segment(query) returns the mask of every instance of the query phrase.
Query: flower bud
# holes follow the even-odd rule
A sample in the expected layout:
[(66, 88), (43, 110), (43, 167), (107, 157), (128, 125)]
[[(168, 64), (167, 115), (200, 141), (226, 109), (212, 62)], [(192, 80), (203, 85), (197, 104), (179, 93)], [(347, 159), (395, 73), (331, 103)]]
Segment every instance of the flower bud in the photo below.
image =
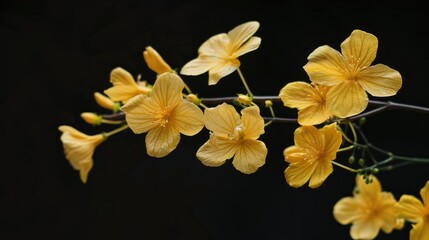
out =
[(154, 49), (150, 46), (149, 45), (143, 53), (143, 56), (145, 61), (147, 65), (150, 69), (158, 74), (161, 74), (167, 72), (172, 72), (172, 71), (171, 67), (167, 64), (155, 49)]
[(197, 97), (197, 95), (193, 94), (188, 94), (187, 97), (188, 100), (193, 103), (197, 105), (199, 105), (200, 104), (202, 100)]
[(98, 92), (94, 92), (94, 98), (98, 105), (106, 109), (111, 110), (116, 113), (119, 109), (120, 108), (119, 103), (117, 103), (113, 101), (108, 97)]
[(102, 117), (94, 113), (88, 112), (85, 112), (81, 113), (81, 118), (86, 122), (89, 124), (96, 126), (97, 125), (101, 125), (102, 119)]
[(270, 100), (266, 100), (265, 103), (265, 107), (268, 108), (272, 107), (273, 105), (272, 101)]
[(251, 104), (252, 100), (252, 98), (247, 95), (242, 94), (238, 94), (238, 102), (243, 105), (246, 105), (247, 106)]

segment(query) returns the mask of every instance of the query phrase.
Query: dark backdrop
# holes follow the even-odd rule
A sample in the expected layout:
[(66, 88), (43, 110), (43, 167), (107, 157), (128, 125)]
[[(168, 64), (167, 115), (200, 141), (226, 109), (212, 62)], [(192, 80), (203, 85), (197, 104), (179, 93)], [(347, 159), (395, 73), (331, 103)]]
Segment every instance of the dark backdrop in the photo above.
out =
[[(165, 158), (158, 159), (147, 157), (144, 145), (144, 135), (133, 135), (129, 130), (114, 136), (97, 148), (94, 157), (94, 167), (89, 175), (88, 183), (84, 185), (64, 157), (57, 127), (66, 123), (90, 135), (109, 127), (95, 128), (84, 123), (79, 116), (84, 111), (104, 112), (93, 100), (93, 92), (110, 88), (109, 73), (114, 67), (121, 66), (134, 75), (140, 74), (151, 82), (155, 77), (142, 60), (142, 52), (147, 45), (153, 46), (171, 66), (179, 68), (197, 56), (197, 49), (203, 41), (218, 33), (225, 32), (246, 21), (257, 20), (262, 25), (255, 35), (263, 39), (258, 50), (241, 57), (243, 74), (256, 95), (277, 95), (281, 87), (293, 80), (309, 81), (302, 67), (309, 53), (324, 43), (338, 49), (341, 42), (356, 28), (375, 34), (379, 40), (379, 49), (375, 63), (383, 63), (401, 72), (404, 85), (396, 96), (384, 100), (429, 106), (427, 91), (427, 20), (420, 6), (408, 1), (393, 3), (350, 1), (335, 1), (275, 3), (271, 1), (250, 1), (246, 3), (233, 1), (188, 2), (182, 1), (143, 1), (129, 0), (53, 1), (10, 0), (1, 2), (0, 52), (3, 58), (0, 93), (1, 184), (0, 189), (0, 234), (2, 239), (188, 239), (212, 240), (271, 239), (349, 239), (349, 226), (339, 225), (332, 216), (333, 205), (342, 197), (351, 195), (354, 183), (354, 175), (337, 167), (320, 188), (312, 190), (305, 186), (299, 189), (291, 188), (284, 180), (283, 171), (287, 167), (282, 154), (284, 148), (293, 144), (293, 134), (296, 124), (272, 124), (261, 137), (269, 149), (266, 164), (252, 175), (244, 175), (234, 169), (230, 161), (218, 168), (204, 167), (194, 154), (209, 136), (206, 130), (193, 137), (183, 137), (177, 149)], [(365, 126), (368, 137), (374, 144), (402, 155), (428, 157), (428, 115), (402, 110), (391, 110), (370, 117)], [(393, 192), (397, 199), (404, 193), (416, 195), (428, 178), (428, 165), (411, 165), (389, 172), (378, 174), (385, 190)], [(203, 97), (231, 96), (244, 91), (236, 73), (222, 79), (217, 86), (207, 86), (207, 75), (183, 78), (193, 90)], [(405, 230), (388, 235), (380, 233), (378, 239), (408, 239), (409, 224)], [(296, 111), (287, 111), (276, 103), (278, 116), (295, 117)], [(345, 163), (347, 155), (338, 160)]]

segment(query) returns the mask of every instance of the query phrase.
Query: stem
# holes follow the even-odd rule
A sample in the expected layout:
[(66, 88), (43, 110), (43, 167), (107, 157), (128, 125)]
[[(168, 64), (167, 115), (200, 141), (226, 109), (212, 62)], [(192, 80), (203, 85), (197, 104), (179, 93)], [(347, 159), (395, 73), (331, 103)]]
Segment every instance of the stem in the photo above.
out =
[(341, 148), (336, 152), (341, 152), (350, 150), (355, 148), (355, 145), (351, 145), (343, 148)]
[(123, 124), (124, 122), (124, 120), (114, 120), (102, 119), (101, 121), (102, 123), (111, 124)]
[(354, 173), (357, 173), (357, 170), (354, 169), (346, 166), (337, 162), (333, 161), (331, 161), (332, 163), (333, 164), (337, 166), (347, 170)]
[(103, 133), (105, 137), (106, 138), (107, 138), (126, 129), (128, 128), (128, 125), (124, 125), (120, 127), (109, 132), (105, 133)]
[(250, 97), (253, 97), (253, 94), (250, 89), (240, 69), (238, 68), (237, 67), (237, 71), (240, 77), (247, 92)]

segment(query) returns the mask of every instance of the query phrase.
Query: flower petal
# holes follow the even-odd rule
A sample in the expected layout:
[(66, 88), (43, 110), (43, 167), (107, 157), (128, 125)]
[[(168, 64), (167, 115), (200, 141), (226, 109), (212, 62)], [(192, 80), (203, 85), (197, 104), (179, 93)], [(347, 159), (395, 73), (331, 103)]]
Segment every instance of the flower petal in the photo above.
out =
[(294, 133), (294, 137), (295, 145), (296, 145), (302, 148), (310, 150), (312, 153), (316, 153), (320, 151), (324, 145), (324, 141), (323, 137), (316, 127), (312, 126), (302, 126), (298, 128), (297, 128)]
[(319, 105), (315, 105), (304, 108), (298, 111), (298, 123), (301, 125), (316, 125), (324, 122), (330, 118), (330, 114), (326, 107), (326, 105), (322, 104), (317, 104)]
[(115, 86), (135, 86), (137, 85), (133, 77), (129, 72), (124, 69), (120, 67), (117, 67), (113, 69), (110, 74), (110, 82)]
[(377, 65), (369, 67), (365, 69), (360, 72), (358, 77), (358, 81), (366, 91), (370, 93), (373, 96), (379, 97), (383, 97), (395, 95), (402, 85), (402, 78), (399, 72), (385, 65), (381, 64), (377, 64)]
[(342, 56), (339, 52), (334, 49), (330, 47), (325, 45), (317, 48), (307, 58), (309, 62), (304, 66), (304, 69), (308, 74), (311, 81), (325, 86), (333, 86), (347, 80), (347, 75), (343, 72), (347, 71), (347, 66)]
[(378, 199), (379, 199), (380, 195), (382, 191), (381, 185), (377, 178), (373, 175), (369, 176), (372, 180), (372, 182), (368, 183), (366, 183), (366, 179), (364, 179), (362, 175), (357, 175), (356, 178), (356, 183), (357, 187), (359, 190), (359, 194), (363, 196), (367, 199), (374, 201)]
[(327, 107), (330, 112), (339, 117), (344, 118), (358, 114), (365, 110), (368, 104), (368, 97), (365, 91), (358, 82), (354, 81), (347, 81), (331, 88), (327, 95)]
[(166, 156), (176, 148), (180, 140), (180, 134), (170, 123), (164, 126), (166, 127), (159, 126), (149, 130), (145, 138), (147, 154), (150, 156), (160, 158)]
[(331, 124), (327, 125), (325, 125), (322, 129), (318, 130), (321, 132), (324, 137), (324, 157), (326, 161), (330, 161), (335, 159), (338, 149), (339, 149), (342, 142), (342, 135), (340, 131), (338, 131), (336, 122)]
[(283, 102), (286, 107), (292, 108), (296, 108), (299, 110), (315, 105), (319, 105), (322, 100), (317, 92), (312, 85), (306, 82), (298, 81), (294, 81), (296, 82), (291, 82), (285, 85), (280, 91), (279, 96)]
[(361, 213), (360, 208), (361, 207), (358, 201), (357, 201), (352, 197), (345, 197), (341, 199), (334, 205), (333, 212), (334, 217), (339, 223), (344, 225), (349, 224), (353, 222), (362, 217)]
[(307, 154), (304, 149), (294, 145), (292, 146), (290, 146), (285, 149), (284, 148), (283, 154), (285, 158), (285, 161), (291, 163), (295, 163), (300, 161), (304, 161), (307, 156)]
[(159, 110), (159, 106), (151, 98), (144, 95), (137, 95), (129, 100), (125, 105), (120, 108), (125, 114), (127, 123), (130, 128), (134, 133), (139, 134), (148, 131), (158, 125), (157, 121), (158, 120), (154, 118), (153, 113)]
[(208, 84), (211, 85), (215, 85), (222, 78), (230, 74), (236, 70), (240, 65), (240, 61), (237, 59), (229, 59), (218, 62), (216, 66), (212, 67), (209, 71), (209, 80)]
[[(236, 141), (222, 140), (215, 139), (211, 139), (203, 144), (198, 150), (196, 154), (197, 157), (204, 165), (214, 167), (220, 166), (225, 163), (226, 160), (233, 157), (237, 149), (236, 145)], [(211, 138), (216, 138), (212, 136)]]
[(172, 73), (164, 73), (160, 75), (159, 74), (157, 79), (154, 84), (150, 97), (152, 99), (156, 102), (159, 107), (164, 108), (168, 108), (173, 109), (175, 106), (183, 101), (182, 92), (184, 87), (184, 83), (182, 79), (176, 74)]
[(355, 68), (358, 69), (368, 66), (373, 62), (376, 56), (378, 45), (378, 39), (373, 35), (364, 31), (360, 30), (354, 30), (351, 34), (341, 45), (341, 51), (343, 55), (347, 58), (350, 64), (354, 65)]
[(155, 49), (148, 45), (143, 53), (143, 55), (144, 59), (147, 65), (150, 69), (158, 74), (161, 74), (167, 72), (171, 72), (172, 70), (171, 68), (160, 55)]
[(205, 56), (199, 56), (199, 57), (185, 64), (182, 68), (180, 72), (183, 75), (187, 75), (194, 76), (202, 74), (206, 72), (213, 67), (218, 64), (218, 63), (223, 61), (223, 59), (217, 57)]
[(80, 166), (80, 178), (83, 183), (86, 183), (89, 173), (93, 166), (93, 162), (91, 158), (90, 161), (86, 161), (81, 163)]
[(239, 25), (237, 26), (233, 29), (228, 32), (228, 36), (230, 40), (230, 48), (231, 52), (234, 52), (242, 46), (250, 37), (254, 35), (254, 34), (258, 29), (260, 25), (259, 22), (255, 21), (251, 21)]
[(221, 33), (211, 37), (207, 40), (199, 47), (198, 51), (199, 55), (216, 56), (214, 57), (225, 58), (227, 57), (227, 53), (228, 47), (230, 43), (230, 39), (226, 33)]
[(379, 222), (372, 219), (362, 218), (360, 218), (354, 222), (350, 230), (350, 234), (353, 239), (375, 239), (379, 232), (380, 226)]
[(259, 107), (255, 106), (251, 106), (241, 110), (242, 118), (242, 122), (244, 126), (244, 138), (247, 139), (257, 139), (261, 135), (264, 133), (264, 119), (261, 117)]
[(410, 240), (424, 240), (429, 239), (429, 221), (421, 221), (414, 225), (413, 224), (413, 228), (410, 232)]
[(410, 195), (405, 194), (400, 197), (399, 202), (395, 205), (398, 210), (398, 212), (399, 216), (404, 218), (410, 221), (416, 222), (420, 219), (421, 219), (425, 211), (423, 204), (420, 200), (415, 197), (411, 195)]
[(313, 162), (314, 166), (315, 164), (316, 166), (313, 173), (310, 178), (309, 185), (310, 188), (316, 188), (320, 186), (333, 171), (333, 169), (331, 161), (326, 161), (326, 158), (325, 161), (317, 161)]
[(425, 208), (429, 210), (429, 180), (428, 180), (425, 185), (420, 191), (420, 194), (423, 201), (423, 203), (425, 207)]
[(306, 183), (310, 178), (314, 171), (317, 166), (317, 162), (313, 161), (309, 161), (305, 160), (307, 161), (302, 161), (290, 164), (289, 165), (284, 172), (285, 177), (287, 182), (290, 186), (295, 187), (295, 188), (300, 187)]
[(255, 50), (258, 49), (261, 43), (261, 38), (257, 37), (251, 37), (248, 41), (237, 50), (234, 52), (237, 57), (240, 56), (241, 56), (247, 53)]
[(201, 109), (193, 103), (184, 100), (174, 108), (171, 118), (172, 118), (171, 124), (174, 124), (179, 131), (181, 133), (188, 136), (192, 136), (196, 134), (201, 131), (204, 126), (204, 115)]
[(265, 145), (262, 141), (250, 139), (245, 139), (247, 140), (242, 140), (237, 150), (232, 163), (235, 168), (241, 172), (246, 174), (250, 174), (256, 172), (258, 168), (264, 165), (267, 154), (267, 149)]
[(233, 133), (236, 126), (240, 125), (241, 122), (240, 117), (233, 106), (225, 103), (223, 103), (213, 108), (209, 108), (205, 109), (204, 114), (206, 119), (204, 120), (206, 128), (218, 135), (225, 137)]

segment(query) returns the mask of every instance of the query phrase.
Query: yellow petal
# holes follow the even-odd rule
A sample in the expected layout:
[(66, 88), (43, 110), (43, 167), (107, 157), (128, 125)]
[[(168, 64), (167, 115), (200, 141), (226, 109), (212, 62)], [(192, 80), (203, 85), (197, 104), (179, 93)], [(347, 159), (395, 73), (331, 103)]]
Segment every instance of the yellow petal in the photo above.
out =
[(421, 221), (414, 225), (413, 224), (413, 228), (410, 232), (410, 240), (424, 240), (429, 239), (429, 221), (425, 220), (427, 221)]
[(327, 98), (326, 102), (328, 110), (338, 117), (344, 118), (358, 114), (365, 110), (368, 104), (368, 97), (364, 89), (360, 86), (358, 82), (354, 81), (347, 81), (331, 88), (327, 94)]
[(392, 193), (388, 192), (382, 192), (379, 201), (378, 209), (376, 210), (380, 211), (378, 217), (382, 223), (381, 228), (385, 233), (390, 233), (395, 229), (401, 229), (400, 222), (397, 217), (397, 211), (395, 206), (396, 202), (396, 201)]
[(352, 197), (345, 197), (341, 199), (334, 205), (333, 212), (334, 217), (339, 223), (344, 225), (349, 224), (361, 218), (360, 204)]
[(317, 48), (307, 58), (309, 62), (304, 66), (304, 69), (307, 73), (311, 81), (325, 86), (333, 86), (347, 80), (347, 75), (344, 75), (348, 68), (342, 56), (339, 52), (334, 49), (330, 47), (325, 45)]
[(305, 82), (298, 81), (294, 82), (291, 82), (285, 85), (280, 91), (279, 96), (283, 102), (285, 107), (296, 108), (300, 110), (307, 107), (320, 104), (322, 100), (316, 90), (312, 86), (311, 84)]
[(181, 133), (188, 136), (192, 136), (196, 134), (201, 131), (204, 126), (204, 115), (201, 109), (193, 103), (183, 100), (182, 103), (176, 106), (171, 114), (171, 122), (179, 131)]
[(307, 156), (307, 154), (304, 149), (294, 145), (289, 147), (288, 146), (285, 150), (284, 148), (283, 154), (285, 158), (285, 161), (290, 163), (294, 163), (305, 160)]
[(323, 137), (316, 127), (312, 126), (302, 126), (298, 128), (297, 128), (294, 133), (294, 137), (295, 145), (296, 145), (302, 148), (310, 150), (313, 153), (318, 153), (324, 145), (324, 141)]
[(293, 163), (288, 166), (284, 172), (285, 177), (287, 182), (290, 186), (295, 187), (295, 188), (300, 187), (310, 180), (310, 178), (318, 164), (317, 163), (319, 162), (315, 161), (302, 161), (294, 163)]
[(89, 136), (81, 132), (70, 126), (66, 125), (62, 125), (60, 126), (59, 126), (58, 130), (64, 133), (67, 132), (75, 138), (77, 138), (84, 139), (89, 137)]
[(194, 76), (202, 74), (206, 72), (210, 69), (212, 68), (220, 62), (224, 60), (222, 59), (217, 57), (205, 56), (199, 56), (199, 57), (185, 64), (182, 68), (180, 72), (180, 74)]
[(329, 119), (330, 115), (326, 107), (326, 105), (319, 104), (317, 105), (310, 106), (298, 111), (298, 122), (300, 125), (304, 125), (308, 126), (309, 125), (316, 125), (324, 122)]
[(341, 45), (341, 51), (343, 55), (347, 58), (349, 63), (353, 65), (357, 69), (359, 69), (370, 65), (374, 60), (376, 56), (378, 45), (378, 39), (373, 35), (369, 33), (365, 32), (361, 30), (354, 30), (351, 34)]
[(170, 72), (172, 71), (171, 67), (167, 64), (157, 51), (150, 46), (148, 46), (143, 53), (143, 56), (145, 61), (149, 68), (158, 74), (161, 74), (166, 72)]
[(130, 86), (137, 85), (134, 79), (130, 73), (124, 69), (120, 67), (117, 67), (112, 70), (110, 74), (110, 82), (115, 86), (122, 86), (120, 85)]
[(222, 78), (230, 74), (236, 70), (240, 65), (240, 63), (238, 59), (225, 59), (217, 64), (216, 66), (212, 67), (209, 71), (209, 85), (214, 85)]
[(262, 141), (250, 139), (246, 139), (248, 140), (243, 140), (239, 146), (232, 162), (233, 166), (239, 171), (243, 173), (248, 174), (254, 173), (257, 169), (265, 164), (265, 160), (267, 155), (267, 149), (265, 145)]
[(385, 65), (377, 64), (377, 65), (369, 67), (365, 69), (360, 72), (358, 77), (358, 81), (367, 92), (374, 96), (379, 97), (383, 97), (395, 95), (402, 85), (402, 78), (399, 72)]
[(125, 105), (120, 108), (125, 114), (127, 123), (130, 128), (134, 133), (139, 134), (148, 131), (158, 125), (157, 120), (153, 115), (159, 110), (159, 106), (150, 98), (143, 95), (138, 95), (128, 101)]
[(423, 204), (420, 200), (415, 197), (411, 195), (410, 195), (405, 194), (400, 197), (399, 202), (395, 205), (398, 210), (398, 212), (399, 216), (411, 221), (415, 222), (419, 220), (423, 215), (425, 211)]
[(150, 156), (160, 158), (165, 156), (172, 152), (177, 146), (180, 140), (180, 134), (171, 124), (167, 124), (165, 127), (159, 126), (149, 130), (145, 138), (147, 154)]
[(257, 37), (251, 37), (248, 41), (237, 50), (234, 52), (236, 57), (243, 55), (247, 53), (255, 50), (258, 49), (261, 43), (261, 38)]
[(264, 119), (261, 117), (259, 107), (255, 106), (251, 106), (241, 110), (242, 118), (242, 122), (244, 126), (244, 138), (247, 139), (257, 139), (261, 135), (264, 133)]
[(336, 158), (336, 154), (342, 142), (342, 135), (340, 131), (338, 131), (336, 123), (330, 123), (332, 124), (326, 125), (321, 129), (319, 130), (324, 137), (324, 157), (326, 161), (330, 161), (335, 159)]
[(314, 168), (314, 171), (311, 177), (310, 176), (309, 187), (312, 188), (316, 188), (320, 186), (333, 171), (333, 169), (331, 161), (318, 161), (313, 163), (314, 165), (318, 165)]
[(353, 239), (375, 239), (379, 232), (380, 226), (379, 222), (372, 219), (357, 219), (353, 224), (350, 230), (350, 234)]
[(356, 178), (356, 184), (360, 194), (368, 199), (370, 199), (373, 201), (377, 201), (380, 196), (382, 190), (381, 185), (377, 178), (373, 175), (369, 176), (372, 180), (372, 182), (368, 183), (366, 183), (366, 181), (363, 177), (362, 175), (357, 175)]
[(230, 39), (226, 33), (221, 33), (214, 36), (213, 36), (207, 40), (199, 47), (198, 51), (199, 55), (215, 56), (216, 57), (223, 58), (227, 58), (228, 56), (227, 51), (230, 43)]
[(198, 150), (196, 154), (197, 157), (204, 165), (214, 167), (220, 166), (225, 163), (226, 160), (232, 158), (237, 150), (236, 141), (222, 140), (215, 139), (211, 139), (203, 144)]
[(425, 185), (420, 191), (420, 194), (423, 201), (423, 203), (425, 207), (429, 212), (429, 180), (428, 180)]
[(164, 73), (158, 76), (155, 82), (151, 93), (150, 98), (153, 99), (160, 108), (166, 108), (173, 109), (175, 106), (183, 101), (182, 93), (184, 86), (182, 79), (176, 74), (170, 73)]
[(233, 133), (235, 128), (240, 125), (241, 122), (240, 117), (233, 106), (225, 103), (223, 103), (213, 108), (209, 108), (205, 109), (204, 114), (206, 119), (204, 120), (206, 128), (218, 135), (225, 137)]
[(230, 47), (231, 52), (234, 52), (242, 46), (250, 37), (254, 35), (254, 34), (258, 29), (260, 25), (259, 22), (255, 21), (251, 21), (239, 25), (237, 26), (233, 29), (228, 32), (228, 36), (230, 40), (231, 48)]
[(122, 101), (122, 103), (126, 103), (131, 98), (140, 94), (142, 94), (142, 90), (141, 92), (138, 87), (132, 86), (114, 86), (107, 89), (103, 92), (110, 97), (113, 101)]
[(83, 183), (86, 183), (89, 173), (93, 166), (93, 162), (91, 158), (91, 161), (86, 161), (82, 163), (81, 162), (80, 173), (80, 178)]

